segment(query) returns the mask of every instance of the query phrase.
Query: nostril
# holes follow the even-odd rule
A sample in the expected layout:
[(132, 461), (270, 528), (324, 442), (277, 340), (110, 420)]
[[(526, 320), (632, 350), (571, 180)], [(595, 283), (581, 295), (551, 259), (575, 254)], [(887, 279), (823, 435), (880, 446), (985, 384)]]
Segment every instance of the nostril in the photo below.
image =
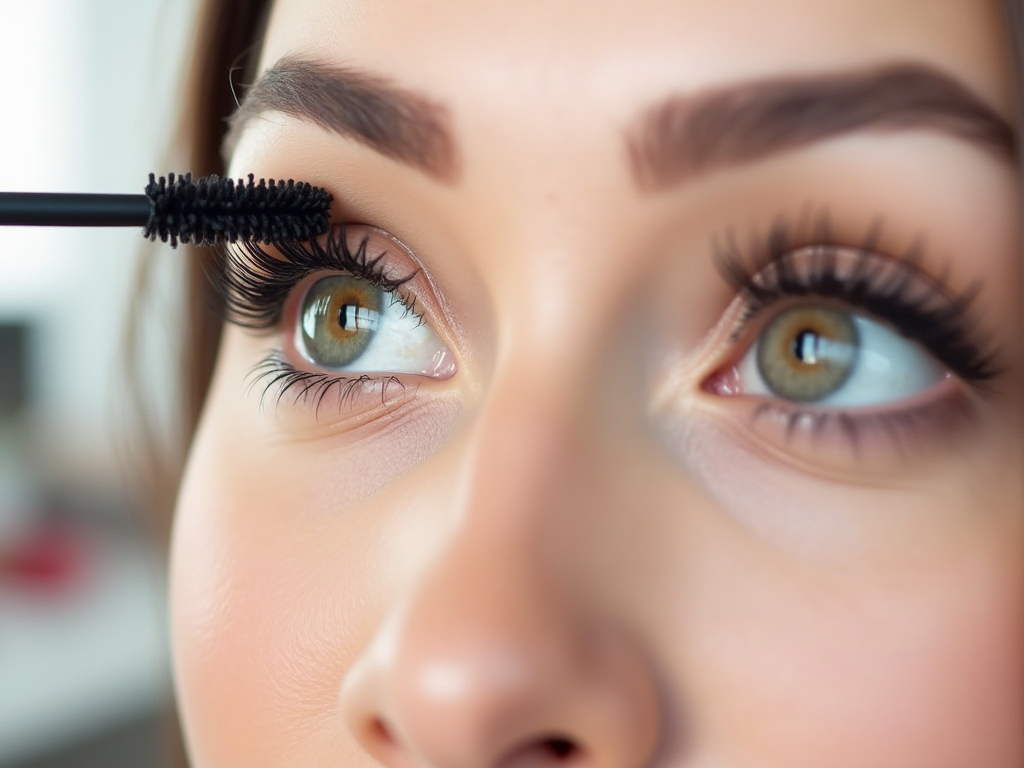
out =
[(414, 768), (415, 764), (412, 757), (405, 751), (391, 729), (382, 718), (375, 717), (368, 723), (364, 732), (363, 747), (378, 763), (389, 768)]
[(567, 766), (571, 764), (583, 765), (582, 758), (584, 751), (573, 739), (560, 736), (550, 736), (534, 740), (513, 750), (502, 760), (498, 764), (498, 768), (549, 768), (556, 765), (561, 766)]
[(560, 761), (569, 760), (574, 757), (578, 750), (575, 744), (570, 740), (565, 738), (556, 737), (545, 740), (542, 745), (543, 749)]
[(394, 747), (396, 742), (386, 724), (379, 718), (374, 718), (368, 729), (369, 735), (373, 742), (380, 746), (387, 747)]

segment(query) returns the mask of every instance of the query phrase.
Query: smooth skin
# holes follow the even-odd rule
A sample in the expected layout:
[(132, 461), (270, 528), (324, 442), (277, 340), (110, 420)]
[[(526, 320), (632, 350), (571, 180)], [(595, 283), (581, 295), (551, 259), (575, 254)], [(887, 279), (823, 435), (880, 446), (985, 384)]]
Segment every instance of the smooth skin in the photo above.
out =
[[(335, 193), (335, 219), (378, 227), (407, 245), (390, 250), (418, 267), (417, 308), (458, 361), (449, 379), (400, 377), (405, 388), (312, 406), (247, 387), (249, 370), (289, 336), (289, 312), (269, 336), (228, 326), (182, 489), (171, 550), (174, 677), (194, 767), (355, 766), (470, 768), (545, 766), (756, 768), (1018, 768), (1024, 763), (1024, 523), (1018, 179), (1012, 164), (954, 137), (929, 129), (857, 132), (696, 176), (654, 192), (637, 186), (624, 138), (641, 113), (660, 99), (759, 77), (862, 69), (893, 62), (923, 63), (953, 76), (1011, 123), (1015, 110), (1004, 23), (996, 3), (955, 0), (613, 0), (516, 2), (277, 0), (262, 53), (261, 71), (289, 54), (372, 71), (445, 107), (457, 143), (458, 175), (442, 180), (297, 118), (267, 113), (246, 127), (232, 157), (232, 173), (307, 180)], [(756, 333), (729, 340), (736, 294), (715, 269), (711, 243), (726, 232), (761, 232), (780, 216), (795, 219), (809, 206), (827, 212), (835, 234), (855, 248), (878, 216), (886, 220), (880, 251), (900, 258), (918, 236), (927, 243), (922, 268), (947, 275), (950, 290), (980, 285), (972, 316), (980, 337), (999, 349), (1004, 369), (986, 395), (972, 394), (968, 422), (927, 427), (900, 447), (874, 434), (853, 451), (840, 433), (792, 435), (753, 416), (752, 398), (709, 392), (703, 382), (741, 355)]]

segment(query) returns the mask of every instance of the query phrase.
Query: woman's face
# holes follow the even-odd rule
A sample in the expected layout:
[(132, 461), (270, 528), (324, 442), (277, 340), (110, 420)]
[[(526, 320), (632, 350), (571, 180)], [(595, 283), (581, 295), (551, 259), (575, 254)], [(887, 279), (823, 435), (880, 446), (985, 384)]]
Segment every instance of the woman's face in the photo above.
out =
[(1019, 224), (1008, 47), (997, 3), (954, 0), (521, 2), (278, 0), (270, 19), (256, 85), (234, 123), (232, 174), (308, 180), (334, 193), (333, 221), (351, 224), (323, 247), (254, 264), (252, 253), (232, 256), (233, 311), (263, 330), (228, 326), (182, 490), (171, 557), (175, 678), (195, 766), (263, 766), (699, 766), (703, 768), (1020, 768), (1024, 755), (1024, 527)]

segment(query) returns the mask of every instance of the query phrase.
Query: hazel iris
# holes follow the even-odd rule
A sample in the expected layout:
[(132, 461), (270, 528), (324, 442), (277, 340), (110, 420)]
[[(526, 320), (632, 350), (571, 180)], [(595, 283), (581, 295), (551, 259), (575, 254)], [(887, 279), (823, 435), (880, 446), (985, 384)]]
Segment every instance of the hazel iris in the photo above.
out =
[(765, 385), (777, 396), (796, 402), (812, 402), (822, 400), (841, 388), (855, 368), (859, 352), (859, 340), (857, 328), (849, 314), (827, 307), (800, 307), (783, 312), (773, 319), (763, 331), (758, 344), (757, 365)]
[(326, 368), (340, 368), (351, 364), (364, 353), (380, 327), (385, 298), (384, 291), (365, 280), (347, 275), (333, 275), (321, 279), (311, 286), (303, 299), (299, 315), (301, 344), (305, 355), (313, 364)]

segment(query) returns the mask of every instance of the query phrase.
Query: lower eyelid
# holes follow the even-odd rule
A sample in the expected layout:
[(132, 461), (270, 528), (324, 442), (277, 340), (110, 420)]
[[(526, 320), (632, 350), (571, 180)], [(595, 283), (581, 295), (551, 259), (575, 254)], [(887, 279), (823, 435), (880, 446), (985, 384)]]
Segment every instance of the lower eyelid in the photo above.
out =
[(948, 380), (910, 401), (881, 409), (858, 411), (814, 408), (757, 397), (714, 398), (716, 403), (709, 405), (731, 422), (733, 431), (764, 454), (786, 462), (796, 462), (804, 468), (849, 472), (884, 474), (903, 471), (909, 464), (922, 461), (937, 452), (951, 450), (979, 421), (976, 403), (961, 384)]
[(318, 418), (322, 412), (327, 414), (336, 413), (348, 414), (394, 403), (405, 398), (412, 389), (398, 376), (385, 374), (377, 376), (359, 373), (334, 373), (304, 370), (295, 366), (287, 360), (283, 352), (275, 351), (250, 370), (246, 382), (246, 393), (258, 397), (260, 410), (278, 409), (282, 406), (307, 408)]
[(446, 387), (430, 387), (429, 382), (397, 376), (311, 374), (300, 370), (281, 360), (279, 352), (273, 352), (250, 370), (246, 382), (248, 398), (273, 425), (274, 434), (282, 440), (304, 442), (340, 439), (339, 445), (354, 445), (363, 440), (377, 440), (392, 432), (407, 435), (410, 430), (436, 441), (440, 435), (447, 434), (456, 422), (455, 415), (462, 409), (459, 391)]

